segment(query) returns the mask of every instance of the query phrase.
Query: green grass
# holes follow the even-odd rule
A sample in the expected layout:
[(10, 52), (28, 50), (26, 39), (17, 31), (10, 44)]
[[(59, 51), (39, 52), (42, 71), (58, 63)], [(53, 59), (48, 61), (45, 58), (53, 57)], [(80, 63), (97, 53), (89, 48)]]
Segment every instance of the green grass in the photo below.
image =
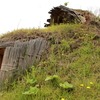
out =
[[(2, 92), (0, 94), (0, 99), (3, 100), (60, 100), (64, 97), (64, 100), (100, 100), (100, 49), (99, 45), (100, 39), (95, 40), (93, 39), (97, 33), (97, 28), (92, 26), (83, 25), (77, 24), (69, 24), (65, 25), (60, 25), (49, 27), (46, 29), (41, 29), (40, 31), (50, 32), (54, 33), (51, 36), (51, 46), (48, 54), (42, 57), (43, 59), (40, 60), (39, 64), (35, 63), (31, 73), (27, 72), (27, 74), (21, 76), (21, 80), (15, 81)], [(37, 85), (38, 91), (39, 92), (35, 92), (35, 90), (31, 91), (35, 93), (28, 95), (24, 94), (26, 91), (30, 91), (30, 87), (36, 87)], [(69, 83), (67, 88), (63, 88), (59, 85), (60, 83), (64, 84), (65, 82)]]

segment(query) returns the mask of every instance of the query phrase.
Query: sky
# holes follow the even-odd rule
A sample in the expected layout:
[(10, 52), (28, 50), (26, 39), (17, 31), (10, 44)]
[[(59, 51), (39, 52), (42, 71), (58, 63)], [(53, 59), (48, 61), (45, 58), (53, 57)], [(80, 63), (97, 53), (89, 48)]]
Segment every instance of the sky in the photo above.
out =
[(50, 19), (50, 15), (48, 13), (52, 8), (60, 5), (64, 5), (65, 2), (69, 2), (68, 5), (69, 8), (78, 9), (88, 10), (92, 11), (96, 14), (100, 12), (99, 8), (100, 2), (100, 0), (0, 0), (0, 34), (4, 34), (8, 32), (10, 32), (17, 29), (28, 28), (26, 29), (33, 28), (44, 28), (44, 24), (49, 17)]

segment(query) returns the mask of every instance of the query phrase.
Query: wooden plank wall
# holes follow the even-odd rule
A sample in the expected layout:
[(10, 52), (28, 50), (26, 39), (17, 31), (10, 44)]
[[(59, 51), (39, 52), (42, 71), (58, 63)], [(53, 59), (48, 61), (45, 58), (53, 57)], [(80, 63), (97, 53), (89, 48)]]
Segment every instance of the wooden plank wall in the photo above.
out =
[[(49, 42), (47, 42), (47, 41), (40, 38), (33, 40), (31, 40), (27, 43), (26, 44), (22, 44), (25, 49), (22, 50), (22, 52), (24, 52), (20, 57), (18, 65), (18, 68), (19, 72), (23, 73), (21, 72), (23, 72), (28, 68), (32, 66), (36, 59), (39, 59), (43, 53), (46, 53), (46, 51), (49, 46)], [(20, 43), (16, 44), (19, 45), (19, 44)]]
[[(7, 47), (5, 51), (3, 60), (0, 71), (0, 81), (3, 86), (4, 84), (2, 83), (6, 83), (4, 81), (9, 79), (9, 77), (10, 77), (15, 73), (17, 66), (17, 62), (20, 52), (21, 48), (9, 47)], [(2, 87), (1, 85), (0, 87)]]
[(46, 41), (46, 40), (39, 38), (36, 39), (24, 42), (17, 41), (14, 43), (14, 47), (7, 47), (4, 54), (3, 60), (0, 71), (0, 88), (2, 89), (4, 86), (4, 81), (7, 80), (11, 81), (13, 80), (12, 78), (16, 73), (16, 75), (20, 75), (20, 73), (24, 73), (26, 70), (27, 69), (33, 65), (36, 59), (40, 59), (41, 55), (42, 55), (46, 53), (49, 46), (49, 42)]

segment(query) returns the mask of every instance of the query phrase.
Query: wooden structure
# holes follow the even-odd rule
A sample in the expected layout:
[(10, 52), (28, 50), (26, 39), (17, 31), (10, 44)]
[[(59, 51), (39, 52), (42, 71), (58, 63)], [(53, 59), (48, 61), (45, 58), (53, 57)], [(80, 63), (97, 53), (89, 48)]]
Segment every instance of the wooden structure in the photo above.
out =
[[(93, 18), (95, 18), (95, 16), (91, 13), (88, 11), (78, 10), (72, 9), (61, 5), (56, 7), (55, 7), (48, 12), (50, 15), (51, 13), (50, 18), (51, 19), (47, 19), (48, 24), (45, 23), (45, 27), (50, 26), (53, 24), (54, 25), (62, 23), (83, 23), (81, 24), (86, 23), (94, 19)], [(92, 16), (92, 19), (91, 18)]]
[(13, 42), (9, 42), (3, 43), (0, 45), (0, 89), (1, 91), (4, 86), (5, 81), (10, 80), (8, 81), (12, 81), (12, 78), (16, 76), (21, 73), (24, 73), (26, 69), (28, 69), (30, 67), (34, 64), (35, 60), (40, 59), (41, 55), (45, 54), (46, 53), (49, 46), (49, 42), (48, 42), (45, 40), (41, 38), (38, 38), (36, 39), (24, 42), (17, 41)]

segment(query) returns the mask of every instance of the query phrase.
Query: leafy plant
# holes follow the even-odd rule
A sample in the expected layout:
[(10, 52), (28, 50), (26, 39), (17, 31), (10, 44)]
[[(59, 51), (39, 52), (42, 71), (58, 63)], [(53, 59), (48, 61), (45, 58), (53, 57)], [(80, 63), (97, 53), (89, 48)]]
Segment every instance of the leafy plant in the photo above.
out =
[(37, 85), (34, 87), (30, 86), (30, 90), (24, 92), (23, 94), (27, 95), (38, 94), (36, 93), (40, 90), (37, 88), (39, 86)]
[(27, 83), (32, 84), (36, 82), (37, 81), (34, 77), (33, 79), (27, 79)]
[(65, 83), (60, 83), (59, 86), (65, 89), (73, 89), (73, 85), (67, 82), (63, 82)]
[(64, 5), (67, 6), (69, 2), (65, 2)]
[(45, 80), (45, 81), (58, 79), (58, 76), (56, 75), (52, 75), (54, 76), (48, 76)]
[(52, 81), (50, 82), (54, 85), (52, 86), (58, 86), (59, 84), (59, 77), (56, 75), (52, 75), (54, 76), (49, 76), (44, 80), (47, 81)]
[(35, 74), (34, 67), (35, 66), (31, 66), (31, 70), (33, 74), (31, 74), (27, 71), (26, 70), (27, 74), (25, 78), (26, 79), (26, 83), (32, 84), (36, 82), (37, 81), (34, 77), (34, 72)]

